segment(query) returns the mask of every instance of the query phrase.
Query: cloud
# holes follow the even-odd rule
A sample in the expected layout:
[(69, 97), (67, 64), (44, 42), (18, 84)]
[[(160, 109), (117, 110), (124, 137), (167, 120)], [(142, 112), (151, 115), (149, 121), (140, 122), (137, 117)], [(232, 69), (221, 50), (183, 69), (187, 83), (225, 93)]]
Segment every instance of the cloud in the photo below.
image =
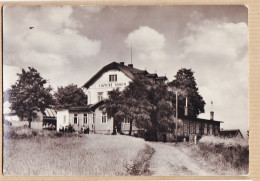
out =
[(147, 26), (142, 26), (128, 34), (127, 38), (126, 38), (125, 42), (129, 48), (132, 46), (138, 60), (143, 61), (147, 61), (160, 62), (165, 61), (167, 56), (164, 50), (165, 42), (165, 35), (161, 34), (155, 30)]
[[(97, 55), (100, 51), (102, 44), (100, 40), (91, 39), (83, 35), (78, 31), (82, 26), (81, 22), (72, 17), (73, 10), (71, 6), (37, 6), (33, 7), (25, 6), (5, 6), (4, 11), (4, 27), (3, 31), (4, 55), (3, 63), (6, 65), (12, 65), (25, 68), (28, 66), (33, 66), (40, 72), (47, 75), (51, 74), (52, 71), (58, 73), (54, 76), (59, 76), (58, 71), (69, 71), (69, 66), (73, 66), (74, 61), (83, 61), (89, 57)], [(59, 80), (62, 76), (56, 79)], [(55, 77), (51, 79), (55, 80)]]
[(221, 125), (226, 129), (235, 128), (240, 128), (245, 133), (248, 128), (248, 48), (248, 28), (246, 23), (228, 23), (224, 21), (211, 20), (207, 20), (197, 21), (188, 23), (185, 30), (184, 37), (179, 41), (180, 45), (184, 49), (175, 57), (184, 65), (190, 67), (194, 70), (200, 92), (207, 104), (206, 107), (206, 114), (199, 115), (200, 117), (209, 118), (210, 106), (211, 99), (214, 103), (215, 118), (225, 122)]
[(218, 54), (218, 57), (225, 57), (230, 59), (231, 61), (239, 56), (242, 50), (243, 50), (247, 47), (248, 35), (247, 37), (248, 30), (246, 23), (229, 23), (205, 20), (200, 24), (189, 23), (186, 29), (186, 35), (181, 41), (184, 46), (184, 54), (202, 54), (213, 55)]
[(17, 73), (21, 72), (21, 69), (19, 67), (13, 66), (3, 65), (3, 89), (4, 91), (11, 87), (11, 85), (15, 84), (15, 83), (18, 78)]

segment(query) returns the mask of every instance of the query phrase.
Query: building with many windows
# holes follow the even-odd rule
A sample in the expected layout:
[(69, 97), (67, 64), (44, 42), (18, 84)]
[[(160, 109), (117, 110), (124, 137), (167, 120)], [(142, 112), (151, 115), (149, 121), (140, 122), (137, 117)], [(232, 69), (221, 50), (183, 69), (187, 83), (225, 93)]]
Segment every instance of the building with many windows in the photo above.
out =
[[(113, 118), (109, 118), (104, 110), (100, 109), (104, 99), (108, 98), (108, 92), (116, 88), (122, 91), (126, 87), (130, 84), (128, 83), (133, 80), (136, 75), (140, 74), (144, 75), (153, 81), (165, 81), (168, 79), (164, 76), (159, 76), (156, 74), (151, 74), (144, 70), (134, 68), (132, 64), (126, 65), (122, 62), (118, 63), (116, 62), (112, 62), (101, 69), (83, 85), (83, 90), (88, 96), (88, 106), (72, 107), (57, 111), (57, 130), (70, 124), (75, 130), (79, 130), (83, 128), (89, 128), (90, 133), (112, 134), (113, 130)], [(180, 139), (185, 138), (201, 137), (203, 135), (219, 135), (221, 121), (216, 121), (213, 119), (214, 113), (212, 112), (209, 120), (205, 119), (193, 118), (192, 119), (187, 116), (178, 119), (177, 129), (168, 129), (171, 131), (157, 133), (156, 139), (163, 141), (173, 141), (176, 134)], [(116, 121), (119, 125), (115, 125), (118, 131), (127, 134), (130, 128), (130, 121), (127, 119)], [(133, 133), (137, 132), (138, 128), (133, 124)]]
[[(133, 80), (136, 75), (141, 74), (145, 75), (150, 79), (154, 81), (164, 81), (168, 79), (164, 76), (161, 77), (156, 74), (151, 74), (144, 70), (140, 70), (133, 67), (133, 64), (125, 65), (124, 62), (116, 63), (118, 62), (112, 62), (100, 70), (90, 79), (83, 85), (83, 91), (87, 94), (88, 98), (88, 105), (79, 107), (72, 107), (65, 109), (57, 111), (57, 130), (68, 125), (72, 125), (75, 130), (79, 130), (83, 127), (85, 128), (89, 128), (91, 134), (92, 133), (111, 134), (113, 130), (113, 118), (108, 118), (105, 110), (101, 110), (99, 109), (102, 104), (104, 99), (108, 97), (108, 92), (114, 89), (119, 88), (121, 91), (130, 84), (128, 83)], [(130, 128), (130, 123), (128, 119), (123, 119), (125, 120), (119, 121), (121, 125), (116, 125), (118, 132), (128, 133)], [(136, 132), (138, 130), (133, 124), (133, 132)]]

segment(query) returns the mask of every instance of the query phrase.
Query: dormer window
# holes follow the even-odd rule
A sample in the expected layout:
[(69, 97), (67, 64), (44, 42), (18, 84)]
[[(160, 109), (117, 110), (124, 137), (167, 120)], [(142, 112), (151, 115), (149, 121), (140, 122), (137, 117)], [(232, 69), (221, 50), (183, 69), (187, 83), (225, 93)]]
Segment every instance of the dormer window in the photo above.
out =
[(109, 75), (109, 82), (116, 82), (117, 80), (117, 75), (115, 74), (113, 75)]

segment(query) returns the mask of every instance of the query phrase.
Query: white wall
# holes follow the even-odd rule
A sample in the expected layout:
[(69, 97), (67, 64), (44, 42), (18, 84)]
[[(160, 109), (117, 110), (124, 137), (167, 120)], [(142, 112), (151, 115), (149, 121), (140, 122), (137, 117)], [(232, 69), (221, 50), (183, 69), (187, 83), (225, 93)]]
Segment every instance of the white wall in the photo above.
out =
[[(58, 132), (61, 127), (65, 127), (65, 126), (69, 125), (69, 111), (67, 110), (61, 110), (57, 111), (57, 125), (56, 129)], [(64, 119), (65, 116), (65, 121)]]
[[(98, 92), (103, 92), (103, 98), (107, 98), (108, 97), (107, 92), (112, 90), (116, 88), (119, 88), (121, 92), (126, 86), (127, 86), (131, 80), (130, 78), (126, 76), (123, 72), (116, 70), (111, 70), (106, 72), (97, 80), (97, 81), (86, 90), (85, 88), (85, 91), (88, 96), (88, 104), (94, 104), (98, 102)], [(109, 75), (114, 75), (116, 74), (117, 76), (117, 81), (115, 82), (109, 82)]]

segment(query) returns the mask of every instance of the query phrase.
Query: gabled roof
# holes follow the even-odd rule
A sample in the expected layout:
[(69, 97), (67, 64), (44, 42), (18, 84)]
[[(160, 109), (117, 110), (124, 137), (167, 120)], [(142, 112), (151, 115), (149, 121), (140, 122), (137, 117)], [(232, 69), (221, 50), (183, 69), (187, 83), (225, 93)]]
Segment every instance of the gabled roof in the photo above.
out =
[(154, 79), (160, 78), (157, 80), (166, 80), (168, 79), (164, 76), (165, 77), (158, 77), (157, 74), (149, 74), (146, 70), (142, 70), (134, 68), (132, 65), (133, 64), (128, 65), (124, 65), (124, 63), (121, 63), (113, 62), (105, 66), (100, 70), (88, 81), (83, 85), (83, 87), (88, 88), (92, 85), (101, 77), (103, 73), (108, 71), (111, 70), (118, 70), (122, 72), (128, 77), (133, 80), (135, 76), (136, 75), (141, 74), (145, 75), (149, 78), (156, 78)]
[(228, 137), (236, 137), (239, 133), (243, 138), (243, 136), (239, 129), (235, 129), (231, 130), (221, 130), (220, 132), (221, 136)]
[(100, 107), (100, 106), (104, 104), (104, 100), (102, 100), (100, 101), (95, 104), (91, 105), (91, 110), (94, 111), (96, 111), (94, 110)]

